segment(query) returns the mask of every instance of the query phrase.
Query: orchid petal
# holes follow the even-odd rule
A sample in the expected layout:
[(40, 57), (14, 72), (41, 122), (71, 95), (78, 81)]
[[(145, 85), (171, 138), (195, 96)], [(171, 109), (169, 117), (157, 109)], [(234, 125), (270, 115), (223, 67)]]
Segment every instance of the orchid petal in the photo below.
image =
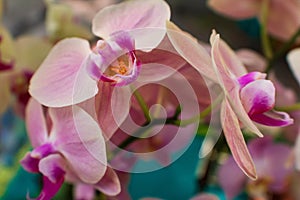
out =
[(270, 137), (265, 137), (261, 139), (256, 139), (251, 141), (248, 146), (258, 171), (257, 172), (259, 177), (268, 179), (272, 180), (269, 186), (270, 191), (281, 193), (287, 185), (286, 178), (287, 180), (288, 175), (292, 172), (292, 168), (287, 166), (288, 160), (291, 153), (291, 149), (288, 145), (281, 143), (275, 143), (272, 141), (272, 137), (268, 136)]
[(243, 190), (247, 177), (243, 174), (234, 160), (233, 157), (229, 157), (224, 164), (222, 164), (219, 170), (217, 175), (219, 184), (224, 191), (226, 195), (227, 199), (231, 200), (232, 199), (236, 196)]
[(236, 54), (240, 60), (246, 67), (248, 72), (257, 71), (261, 72), (265, 71), (265, 70), (267, 66), (266, 59), (261, 55), (254, 51), (250, 49), (240, 49), (236, 51)]
[(269, 111), (261, 114), (254, 114), (250, 116), (252, 120), (258, 123), (269, 126), (273, 126), (282, 127), (287, 126), (293, 124), (294, 120), (291, 118), (290, 118), (289, 114), (288, 114), (284, 112), (280, 112), (272, 110)]
[(38, 164), (39, 164), (40, 159), (34, 158), (32, 157), (30, 152), (27, 152), (26, 154), (20, 162), (22, 166), (26, 171), (30, 172), (35, 173), (39, 172)]
[(257, 72), (251, 72), (238, 78), (238, 82), (239, 82), (241, 88), (245, 87), (245, 86), (254, 81), (261, 79), (265, 79), (267, 75), (268, 74)]
[(116, 87), (112, 86), (108, 83), (103, 82), (99, 82), (99, 91), (100, 91), (96, 97), (96, 110), (98, 114), (98, 122), (103, 131), (104, 136), (107, 137), (104, 139), (109, 139), (123, 122), (126, 118), (129, 112), (130, 102), (131, 93), (129, 87)]
[(45, 119), (43, 111), (42, 105), (38, 103), (35, 99), (31, 98), (28, 103), (26, 108), (25, 115), (26, 124), (28, 136), (33, 147), (37, 147), (43, 144), (47, 141), (48, 135), (48, 133)]
[(179, 29), (176, 25), (171, 22), (167, 22), (167, 34), (169, 38), (169, 39), (178, 53), (198, 71), (204, 76), (211, 80), (215, 82), (217, 82), (216, 76), (214, 71), (212, 68), (211, 59), (205, 48), (200, 45), (195, 38)]
[(299, 84), (300, 86), (300, 48), (297, 48), (289, 52), (287, 56), (287, 60), (289, 64), (290, 68)]
[(88, 42), (85, 40), (77, 38), (71, 38), (60, 41), (51, 51), (40, 67), (33, 76), (30, 83), (29, 90), (30, 94), (42, 104), (51, 107), (61, 107), (76, 104), (93, 97), (97, 92), (97, 85), (95, 81), (90, 78), (83, 67), (85, 59), (91, 52)]
[(257, 136), (262, 137), (263, 137), (263, 135), (254, 123), (253, 124), (252, 118), (250, 118), (244, 107), (241, 102), (239, 88), (234, 88), (227, 97), (227, 99), (230, 103), (234, 111), (238, 118), (243, 124), (245, 127), (249, 129), (249, 131), (250, 131), (256, 134)]
[(250, 119), (253, 114), (260, 114), (269, 110), (273, 108), (275, 103), (275, 88), (271, 81), (267, 80), (257, 80), (248, 84), (244, 87), (241, 89), (240, 94), (241, 100), (244, 107), (246, 111), (250, 117)]
[(117, 175), (114, 170), (109, 167), (108, 166), (104, 176), (103, 177), (99, 182), (94, 185), (94, 187), (103, 193), (109, 196), (114, 196), (120, 193), (121, 191), (121, 187), (119, 179)]
[(39, 171), (45, 176), (53, 183), (57, 183), (58, 182), (62, 179), (64, 179), (65, 171), (65, 162), (61, 156), (62, 155), (56, 154), (52, 154), (42, 159), (41, 160), (39, 164)]
[(211, 34), (210, 41), (212, 47), (211, 51), (211, 55), (214, 63), (215, 63), (217, 69), (214, 70), (218, 70), (221, 76), (225, 82), (226, 84), (227, 79), (224, 77), (230, 77), (232, 78), (239, 77), (246, 74), (247, 72), (244, 66), (232, 49), (230, 48), (226, 42), (221, 39), (219, 34), (217, 34), (213, 29), (213, 33)]
[(274, 36), (280, 39), (285, 40), (289, 40), (296, 32), (300, 27), (300, 20), (299, 16), (300, 4), (298, 0), (292, 0), (284, 1), (278, 0), (273, 0), (271, 4), (270, 2), (270, 6), (269, 10), (270, 10), (267, 21), (267, 28), (270, 33)]
[(232, 18), (239, 19), (244, 19), (248, 18), (255, 17), (259, 11), (260, 7), (260, 3), (259, 1), (249, 0), (238, 1), (234, 0), (209, 0), (208, 2), (208, 6), (218, 13), (225, 15)]
[(100, 128), (94, 119), (78, 106), (72, 106), (74, 107), (69, 107), (54, 109), (49, 109), (49, 113), (53, 123), (53, 127), (50, 136), (51, 141), (55, 144), (56, 149), (64, 156), (67, 161), (69, 166), (81, 180), (87, 183), (93, 184), (99, 181), (104, 174), (106, 169), (106, 164), (107, 160), (104, 140)]
[(122, 3), (109, 6), (99, 11), (96, 15), (93, 20), (92, 29), (94, 34), (105, 39), (107, 39), (113, 33), (121, 31), (128, 31), (134, 29), (141, 29), (149, 27), (154, 28), (161, 28), (165, 27), (165, 22), (170, 19), (170, 9), (168, 5), (165, 1), (159, 0), (134, 0), (128, 1)]
[(90, 185), (81, 183), (77, 183), (75, 186), (74, 195), (75, 199), (78, 200), (93, 200), (95, 196), (95, 191), (93, 185)]
[(239, 122), (236, 116), (227, 100), (226, 100), (222, 103), (221, 112), (222, 125), (227, 142), (234, 158), (236, 162), (242, 171), (249, 177), (253, 179), (257, 179), (255, 167), (251, 157), (249, 153), (245, 142), (242, 133), (240, 129)]

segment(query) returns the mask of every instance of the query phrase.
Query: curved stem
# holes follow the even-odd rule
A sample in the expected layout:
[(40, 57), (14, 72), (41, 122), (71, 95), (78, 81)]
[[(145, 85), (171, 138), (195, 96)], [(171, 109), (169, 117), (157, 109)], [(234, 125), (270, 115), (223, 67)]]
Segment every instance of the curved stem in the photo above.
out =
[(132, 89), (133, 90), (133, 94), (138, 102), (143, 112), (147, 122), (150, 122), (151, 121), (151, 117), (150, 114), (149, 109), (141, 94), (136, 90)]

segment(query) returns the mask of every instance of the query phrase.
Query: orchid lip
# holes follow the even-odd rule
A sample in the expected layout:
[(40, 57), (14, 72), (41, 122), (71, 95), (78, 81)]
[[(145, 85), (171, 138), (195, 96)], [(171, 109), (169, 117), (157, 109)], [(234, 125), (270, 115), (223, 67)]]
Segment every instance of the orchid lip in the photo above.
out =
[(135, 54), (134, 45), (134, 41), (128, 33), (121, 32), (120, 34), (113, 35), (111, 40), (107, 41), (99, 40), (92, 54), (91, 54), (86, 62), (86, 67), (89, 74), (94, 80), (99, 81), (109, 82), (115, 86), (122, 86), (127, 85), (136, 80), (139, 74), (140, 70), (140, 63)]
[(48, 143), (44, 144), (36, 148), (31, 152), (31, 156), (34, 158), (36, 158), (40, 159), (49, 155), (55, 152), (53, 145), (51, 143)]

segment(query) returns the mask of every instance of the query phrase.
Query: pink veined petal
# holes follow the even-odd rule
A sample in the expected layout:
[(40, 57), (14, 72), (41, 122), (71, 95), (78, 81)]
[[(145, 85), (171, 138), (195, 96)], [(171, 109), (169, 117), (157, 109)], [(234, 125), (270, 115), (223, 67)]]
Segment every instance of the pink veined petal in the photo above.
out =
[(105, 139), (109, 139), (123, 122), (126, 118), (129, 113), (130, 101), (131, 94), (130, 90), (128, 86), (124, 87), (115, 87), (108, 83), (103, 82), (99, 82), (98, 86), (100, 91), (96, 97), (96, 110), (98, 114), (98, 122), (103, 132)]
[(170, 9), (168, 5), (165, 1), (161, 0), (132, 0), (130, 1), (122, 2), (122, 3), (109, 6), (99, 11), (93, 19), (92, 28), (94, 34), (105, 39), (107, 39), (113, 33), (120, 31), (126, 31), (134, 29), (141, 29), (149, 27), (154, 28), (161, 28), (165, 27), (165, 22), (170, 19)]
[(61, 107), (76, 104), (92, 97), (97, 93), (97, 86), (96, 81), (92, 80), (86, 72), (84, 68), (84, 63), (87, 57), (91, 52), (88, 41), (77, 38), (68, 38), (70, 39), (65, 39), (56, 44), (42, 64), (33, 76), (30, 83), (29, 92), (34, 98), (42, 104), (51, 107)]
[(74, 192), (74, 196), (76, 200), (93, 200), (95, 197), (95, 191), (93, 185), (86, 184), (82, 183), (76, 183), (75, 186)]
[(212, 47), (211, 50), (211, 54), (213, 61), (216, 65), (217, 68), (221, 74), (222, 78), (226, 81), (225, 77), (223, 76), (228, 76), (232, 78), (237, 77), (239, 77), (246, 74), (247, 72), (246, 68), (244, 66), (232, 49), (230, 48), (226, 42), (221, 39), (219, 34), (217, 34), (214, 29), (213, 31), (210, 38), (210, 42)]
[(244, 107), (246, 111), (250, 117), (255, 114), (260, 114), (269, 110), (273, 108), (275, 103), (275, 88), (271, 81), (267, 80), (257, 80), (248, 84), (244, 87), (241, 89), (240, 94), (241, 100)]
[(25, 115), (26, 126), (28, 135), (31, 143), (34, 148), (39, 146), (45, 143), (48, 137), (48, 132), (47, 128), (43, 111), (42, 105), (39, 103), (33, 98), (31, 98), (28, 103), (26, 108)]
[(300, 6), (300, 2), (297, 0), (289, 0), (285, 1), (277, 0), (272, 0), (272, 2), (270, 2), (269, 15), (267, 21), (268, 22), (267, 27), (268, 31), (274, 36), (282, 40), (287, 40), (291, 38), (296, 32), (300, 27), (300, 18), (299, 14)]
[(263, 135), (257, 127), (250, 118), (244, 107), (241, 102), (239, 88), (236, 87), (228, 94), (227, 99), (230, 102), (231, 106), (233, 109), (238, 118), (243, 124), (246, 128), (247, 128), (252, 132), (259, 136), (259, 137), (263, 137)]
[(256, 0), (245, 0), (241, 1), (229, 0), (209, 0), (208, 2), (208, 6), (215, 11), (221, 14), (232, 18), (239, 19), (243, 19), (250, 18), (255, 16), (259, 13), (260, 7), (260, 1)]
[(266, 59), (261, 55), (254, 51), (250, 49), (240, 49), (236, 51), (236, 54), (240, 60), (246, 67), (248, 72), (256, 71), (261, 72), (265, 71), (265, 69), (267, 66)]
[(211, 80), (215, 82), (219, 82), (212, 67), (211, 59), (208, 53), (205, 49), (205, 48), (200, 45), (194, 37), (183, 31), (179, 29), (176, 25), (171, 22), (167, 22), (167, 34), (170, 40), (177, 52), (199, 72), (204, 76)]
[(109, 196), (113, 196), (118, 195), (121, 191), (121, 185), (119, 179), (117, 175), (113, 169), (109, 167), (108, 166), (104, 176), (103, 177), (99, 182), (94, 185), (94, 187), (103, 193)]
[(106, 164), (107, 162), (105, 144), (100, 128), (94, 119), (78, 106), (71, 106), (73, 107), (57, 108), (50, 108), (49, 111), (50, 116), (53, 122), (53, 126), (50, 135), (50, 139), (55, 144), (55, 148), (65, 157), (68, 165), (82, 181), (91, 184), (98, 182), (103, 176), (106, 170)]
[(252, 159), (249, 153), (245, 142), (242, 133), (240, 129), (239, 122), (236, 116), (227, 100), (226, 100), (222, 102), (221, 113), (221, 120), (224, 133), (228, 144), (234, 158), (236, 162), (240, 168), (248, 177), (252, 179), (256, 179), (257, 177), (255, 167), (253, 163)]
[(27, 152), (20, 162), (20, 163), (25, 170), (29, 172), (35, 173), (39, 172), (38, 166), (40, 159), (36, 158), (34, 158), (32, 157), (30, 152)]
[(217, 173), (217, 175), (218, 181), (221, 187), (224, 191), (226, 195), (226, 197), (230, 200), (234, 198), (236, 196), (243, 191), (247, 178), (242, 172), (234, 160), (233, 157), (229, 157), (226, 161), (219, 169)]
[(289, 64), (290, 68), (294, 75), (294, 76), (298, 82), (299, 86), (300, 84), (300, 48), (297, 48), (289, 52), (287, 56), (287, 60)]
[(269, 126), (283, 127), (286, 126), (293, 124), (294, 120), (291, 118), (290, 118), (289, 114), (288, 114), (284, 112), (280, 112), (272, 110), (269, 111), (264, 113), (258, 114), (254, 114), (250, 116), (252, 120), (258, 123)]

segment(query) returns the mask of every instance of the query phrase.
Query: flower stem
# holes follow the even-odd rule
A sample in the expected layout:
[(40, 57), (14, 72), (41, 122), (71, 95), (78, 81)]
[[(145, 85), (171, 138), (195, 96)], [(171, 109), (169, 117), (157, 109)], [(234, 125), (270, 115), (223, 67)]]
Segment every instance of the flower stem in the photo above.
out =
[(138, 102), (143, 112), (147, 122), (149, 123), (151, 120), (151, 118), (148, 106), (144, 100), (142, 96), (137, 90), (133, 90), (133, 94)]
[(274, 55), (269, 61), (267, 67), (265, 71), (267, 74), (272, 68), (273, 64), (278, 58), (282, 56), (290, 50), (292, 46), (293, 46), (300, 35), (300, 29), (298, 29), (292, 37), (285, 43), (283, 45)]
[(264, 54), (268, 60), (271, 60), (273, 56), (272, 48), (271, 46), (270, 39), (267, 32), (267, 22), (269, 11), (269, 0), (264, 0), (262, 4), (261, 17), (261, 30), (260, 28), (261, 41)]
[(276, 107), (276, 110), (287, 112), (295, 111), (300, 110), (300, 102), (297, 103), (289, 106), (280, 107)]

